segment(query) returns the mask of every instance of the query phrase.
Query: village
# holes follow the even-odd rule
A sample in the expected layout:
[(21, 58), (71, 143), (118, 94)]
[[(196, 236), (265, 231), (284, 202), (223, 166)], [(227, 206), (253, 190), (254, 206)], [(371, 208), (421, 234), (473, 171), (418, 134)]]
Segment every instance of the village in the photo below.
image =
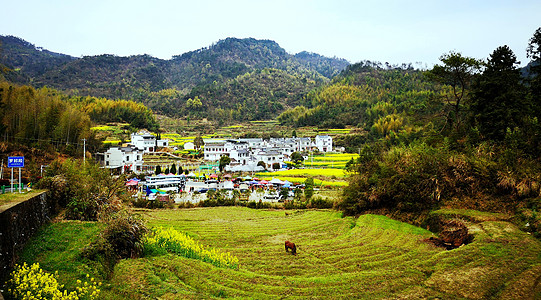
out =
[[(207, 199), (207, 191), (224, 191), (228, 197), (232, 197), (234, 190), (246, 195), (245, 200), (250, 201), (281, 202), (294, 195), (294, 190), (304, 188), (304, 184), (297, 184), (277, 178), (266, 180), (253, 177), (254, 173), (270, 170), (278, 171), (291, 167), (291, 157), (295, 152), (303, 156), (303, 160), (308, 159), (308, 154), (313, 152), (324, 153), (333, 152), (332, 136), (318, 134), (313, 140), (308, 137), (274, 138), (266, 139), (258, 138), (236, 139), (203, 139), (203, 156), (197, 163), (189, 162), (190, 168), (171, 152), (171, 147), (168, 139), (160, 139), (149, 132), (143, 131), (131, 134), (131, 141), (120, 146), (111, 147), (105, 152), (95, 154), (97, 162), (115, 174), (134, 174), (139, 176), (128, 181), (126, 185), (133, 195), (151, 201), (157, 200), (176, 203), (189, 202), (195, 204)], [(174, 167), (161, 174), (161, 166), (155, 163), (151, 164), (145, 162), (145, 156), (158, 153), (174, 159)], [(184, 150), (197, 150), (193, 142), (184, 143)], [(228, 157), (227, 164), (221, 168), (217, 165), (222, 157)], [(282, 189), (287, 189), (287, 193), (279, 194)]]

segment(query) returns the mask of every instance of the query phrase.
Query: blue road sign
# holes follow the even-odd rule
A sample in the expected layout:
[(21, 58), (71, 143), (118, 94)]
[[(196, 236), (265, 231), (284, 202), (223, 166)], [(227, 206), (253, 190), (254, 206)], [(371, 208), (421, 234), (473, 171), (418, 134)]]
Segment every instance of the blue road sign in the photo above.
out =
[(18, 156), (14, 157), (8, 157), (8, 168), (23, 168), (24, 166), (24, 156)]

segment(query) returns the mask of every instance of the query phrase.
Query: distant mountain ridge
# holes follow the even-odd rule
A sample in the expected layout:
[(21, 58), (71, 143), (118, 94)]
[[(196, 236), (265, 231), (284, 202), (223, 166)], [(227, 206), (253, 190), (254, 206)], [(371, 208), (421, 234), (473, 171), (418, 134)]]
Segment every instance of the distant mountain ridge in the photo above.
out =
[[(147, 55), (136, 55), (125, 57), (107, 54), (78, 58), (45, 50), (19, 38), (11, 36), (0, 36), (0, 63), (12, 70), (3, 76), (10, 81), (21, 84), (29, 84), (36, 87), (47, 86), (61, 90), (71, 95), (105, 97), (112, 99), (132, 99), (145, 103), (158, 112), (171, 114), (174, 109), (166, 108), (154, 95), (165, 90), (177, 90), (176, 98), (168, 102), (176, 108), (183, 108), (188, 96), (194, 94), (193, 89), (199, 90), (203, 87), (213, 85), (213, 93), (222, 95), (221, 102), (234, 102), (245, 96), (236, 93), (234, 99), (224, 99), (224, 93), (217, 91), (220, 85), (231, 86), (228, 82), (242, 75), (258, 73), (265, 69), (276, 69), (284, 72), (291, 77), (279, 75), (280, 84), (284, 85), (284, 78), (289, 78), (294, 81), (295, 91), (306, 93), (315, 86), (327, 82), (348, 66), (349, 62), (344, 59), (324, 57), (315, 53), (303, 52), (293, 55), (289, 54), (274, 41), (270, 40), (227, 38), (207, 47), (175, 56), (168, 61)], [(287, 98), (273, 97), (273, 101), (280, 103), (279, 108), (288, 107)], [(267, 75), (263, 89), (272, 85)], [(307, 82), (305, 89), (299, 86), (299, 82)], [(264, 78), (256, 75), (255, 80)], [(278, 115), (279, 111), (272, 114)]]

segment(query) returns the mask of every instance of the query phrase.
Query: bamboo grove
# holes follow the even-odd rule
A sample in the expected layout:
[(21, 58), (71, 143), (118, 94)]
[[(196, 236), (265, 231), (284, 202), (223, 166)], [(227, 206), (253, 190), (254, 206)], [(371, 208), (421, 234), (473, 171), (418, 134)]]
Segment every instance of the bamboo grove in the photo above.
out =
[(143, 105), (130, 101), (123, 100), (115, 101), (103, 98), (85, 97), (69, 97), (62, 93), (46, 87), (37, 89), (27, 86), (20, 86), (0, 81), (0, 136), (3, 141), (35, 146), (53, 145), (61, 149), (71, 149), (75, 145), (79, 145), (82, 139), (93, 140), (94, 136), (90, 129), (93, 123), (120, 122), (129, 123), (132, 128), (147, 128), (153, 130), (157, 129), (157, 124), (151, 111)]

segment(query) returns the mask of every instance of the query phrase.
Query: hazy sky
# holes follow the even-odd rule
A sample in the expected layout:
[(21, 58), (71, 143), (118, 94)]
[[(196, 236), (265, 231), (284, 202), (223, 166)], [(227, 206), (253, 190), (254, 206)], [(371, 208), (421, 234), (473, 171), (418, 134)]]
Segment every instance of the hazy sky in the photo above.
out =
[(397, 63), (437, 63), (441, 54), (454, 50), (475, 58), (487, 58), (498, 46), (509, 45), (524, 66), (528, 61), (525, 54), (528, 41), (541, 23), (541, 0), (482, 1), (398, 0), (351, 1), (347, 0), (313, 1), (204, 0), (200, 1), (144, 0), (119, 1), (113, 0), (95, 0), (89, 1), (69, 0), (4, 0), (1, 6), (0, 34), (17, 36), (46, 49), (78, 57), (86, 55), (113, 54), (122, 56), (146, 54), (165, 59), (190, 51), (205, 47), (227, 37), (267, 39), (273, 40), (291, 54), (306, 50), (327, 56), (344, 58), (353, 63), (363, 60)]

